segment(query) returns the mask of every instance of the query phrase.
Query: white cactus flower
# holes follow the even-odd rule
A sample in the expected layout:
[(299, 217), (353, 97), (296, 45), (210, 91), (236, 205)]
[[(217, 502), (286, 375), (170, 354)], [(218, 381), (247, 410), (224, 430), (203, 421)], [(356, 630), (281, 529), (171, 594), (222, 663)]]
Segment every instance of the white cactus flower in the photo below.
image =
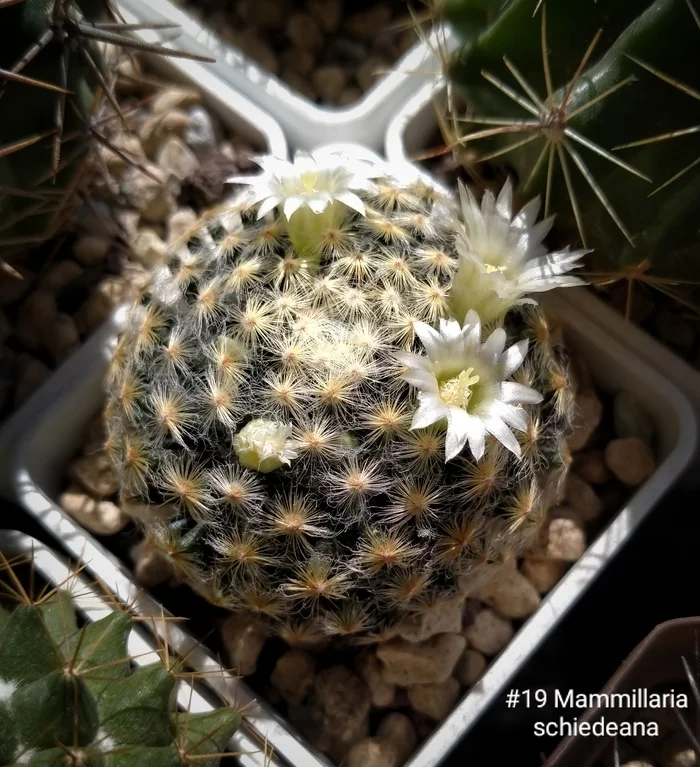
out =
[(512, 186), (509, 178), (496, 199), (490, 191), (484, 193), (480, 207), (471, 191), (460, 183), (459, 188), (462, 220), (456, 227), (456, 248), (459, 255), (459, 267), (453, 281), (450, 300), (454, 316), (463, 321), (468, 309), (475, 309), (484, 323), (498, 319), (512, 307), (524, 303), (536, 303), (528, 294), (546, 291), (554, 288), (584, 285), (582, 279), (566, 273), (581, 266), (580, 259), (589, 251), (583, 250), (571, 251), (567, 248), (560, 251), (548, 253), (542, 242), (552, 226), (552, 217), (535, 224), (541, 203), (538, 198), (533, 199), (514, 217), (512, 209)]
[(258, 220), (279, 206), (287, 223), (287, 234), (297, 253), (307, 260), (307, 266), (318, 268), (321, 256), (323, 238), (328, 231), (340, 227), (351, 210), (366, 216), (365, 206), (357, 191), (374, 191), (375, 187), (371, 179), (387, 175), (383, 165), (350, 157), (346, 153), (321, 150), (313, 153), (297, 151), (293, 163), (271, 156), (263, 156), (255, 159), (264, 171), (260, 176), (241, 176), (230, 178), (228, 182), (250, 185), (250, 204), (259, 204)]
[(395, 354), (395, 358), (407, 369), (400, 377), (418, 389), (419, 406), (414, 414), (411, 429), (424, 428), (443, 420), (447, 421), (445, 460), (449, 461), (458, 455), (467, 443), (475, 459), (479, 460), (484, 455), (486, 434), (490, 434), (516, 455), (521, 456), (520, 445), (511, 430), (527, 431), (529, 414), (520, 405), (540, 403), (544, 397), (534, 389), (508, 380), (522, 364), (527, 352), (528, 342), (524, 339), (505, 350), (506, 334), (502, 328), (496, 329), (482, 345), (481, 340), (481, 320), (474, 310), (468, 312), (464, 326), (454, 320), (441, 320), (439, 331), (422, 322), (415, 322), (415, 330), (427, 352), (427, 356), (403, 352)]
[(382, 170), (371, 163), (358, 160), (339, 154), (297, 151), (293, 163), (271, 156), (256, 157), (255, 161), (261, 166), (263, 173), (257, 176), (239, 176), (228, 179), (229, 183), (250, 185), (253, 204), (261, 203), (257, 218), (261, 218), (280, 204), (284, 215), (288, 221), (300, 209), (307, 207), (315, 214), (321, 214), (333, 203), (338, 202), (365, 216), (365, 205), (355, 191), (370, 191), (375, 189), (371, 179), (383, 174)]
[(291, 439), (292, 429), (291, 425), (285, 424), (262, 418), (252, 420), (233, 437), (233, 447), (241, 465), (246, 468), (265, 473), (275, 470), (284, 465), (289, 465), (293, 459), (298, 457), (297, 442)]

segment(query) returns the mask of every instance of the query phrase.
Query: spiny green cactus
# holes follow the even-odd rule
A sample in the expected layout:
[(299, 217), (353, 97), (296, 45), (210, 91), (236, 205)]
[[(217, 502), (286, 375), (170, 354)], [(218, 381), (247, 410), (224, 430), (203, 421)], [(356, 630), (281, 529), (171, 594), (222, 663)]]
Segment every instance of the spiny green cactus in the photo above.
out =
[(180, 577), (217, 605), (258, 614), (286, 638), (324, 634), (376, 639), (474, 586), (493, 566), (529, 544), (544, 517), (546, 477), (569, 464), (564, 439), (574, 395), (560, 336), (538, 307), (523, 303), (530, 293), (579, 282), (567, 275), (582, 253), (547, 253), (541, 242), (552, 222), (536, 223), (537, 201), (512, 216), (510, 186), (478, 203), (464, 188), (461, 203), (443, 199), (422, 182), (395, 179), (393, 169), (350, 161), (346, 156), (298, 155), (294, 164), (264, 157), (262, 176), (235, 180), (254, 187), (196, 224), (154, 273), (145, 294), (131, 310), (112, 363), (107, 411), (110, 434), (107, 447), (122, 477), (124, 501), (150, 506), (140, 513), (149, 544), (165, 555)]
[(19, 568), (0, 553), (0, 602), (0, 645), (0, 764), (4, 767), (158, 767), (181, 767), (199, 765), (218, 767), (227, 744), (240, 723), (240, 713), (232, 707), (198, 714), (176, 710), (175, 698), (179, 681), (176, 674), (177, 662), (170, 659), (134, 668), (127, 650), (127, 639), (134, 625), (128, 612), (116, 609), (108, 617), (81, 625), (70, 592), (60, 587), (35, 597), (14, 571)]
[(123, 118), (112, 91), (112, 77), (98, 45), (203, 60), (209, 59), (162, 46), (146, 44), (130, 35), (134, 30), (160, 28), (164, 25), (132, 25), (121, 23), (109, 0), (0, 0), (0, 246), (4, 249), (40, 242), (54, 235), (69, 214), (87, 167), (85, 163), (94, 144), (114, 149), (103, 133), (102, 125), (96, 115), (106, 99), (115, 111), (114, 119)]
[(642, 278), (648, 268), (658, 279), (697, 279), (700, 251), (697, 221), (697, 202), (700, 187), (700, 70), (697, 53), (700, 42), (700, 19), (692, 0), (629, 0), (625, 2), (569, 2), (565, 0), (513, 0), (503, 6), (490, 25), (474, 37), (461, 33), (461, 13), (483, 6), (483, 0), (450, 0), (443, 10), (464, 44), (446, 61), (446, 73), (463, 100), (467, 120), (458, 142), (476, 150), (482, 161), (498, 162), (517, 173), (521, 195), (543, 194), (546, 214), (557, 214), (556, 231), (569, 242), (578, 235), (584, 247), (593, 249), (588, 262), (594, 272)]

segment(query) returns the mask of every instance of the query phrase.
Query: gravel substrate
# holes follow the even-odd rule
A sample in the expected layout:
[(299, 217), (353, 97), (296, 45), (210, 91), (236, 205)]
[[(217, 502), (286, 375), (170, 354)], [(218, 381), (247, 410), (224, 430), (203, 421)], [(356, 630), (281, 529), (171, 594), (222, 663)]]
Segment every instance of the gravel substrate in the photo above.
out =
[(166, 564), (140, 543), (138, 529), (116, 498), (117, 482), (101, 449), (102, 425), (99, 416), (89, 428), (81, 452), (66, 469), (66, 486), (59, 499), (60, 505), (132, 567), (137, 578), (174, 613), (189, 618), (188, 629), (224, 658), (250, 685), (335, 763), (350, 767), (399, 767), (451, 711), (459, 700), (478, 680), (522, 625), (639, 485), (655, 470), (653, 424), (629, 394), (598, 391), (584, 371), (578, 372), (577, 417), (568, 442), (574, 462), (558, 504), (550, 511), (541, 537), (525, 557), (508, 562), (492, 582), (466, 599), (440, 602), (418, 632), (403, 633), (377, 646), (330, 645), (326, 639), (271, 639), (254, 619), (208, 606), (173, 580)]
[[(391, 70), (398, 59), (418, 41), (406, 0), (389, 0), (377, 3), (370, 0), (240, 0), (224, 4), (216, 0), (177, 0), (179, 4), (266, 69), (313, 102), (328, 106), (345, 106), (355, 102), (384, 74)], [(417, 14), (425, 15), (426, 6), (416, 1), (412, 6)]]
[(134, 158), (139, 167), (130, 166), (123, 157), (105, 148), (100, 154), (112, 180), (108, 187), (96, 181), (92, 206), (82, 208), (75, 228), (32, 252), (17, 268), (24, 278), (0, 277), (0, 423), (24, 402), (49, 376), (113, 311), (143, 285), (147, 269), (161, 257), (167, 245), (196, 219), (198, 212), (222, 199), (225, 178), (256, 167), (249, 159), (253, 149), (248, 142), (227, 134), (216, 117), (203, 108), (199, 91), (167, 83), (151, 74), (143, 77), (128, 62), (122, 66), (118, 87), (120, 106), (127, 116), (131, 133), (124, 132), (115, 118), (105, 122), (102, 129), (122, 152)]

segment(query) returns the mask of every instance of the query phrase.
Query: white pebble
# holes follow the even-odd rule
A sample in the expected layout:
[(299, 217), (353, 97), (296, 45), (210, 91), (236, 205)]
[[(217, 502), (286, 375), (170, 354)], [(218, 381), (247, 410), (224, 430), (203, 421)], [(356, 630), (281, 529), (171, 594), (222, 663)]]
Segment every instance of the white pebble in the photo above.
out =
[(372, 701), (372, 705), (376, 708), (385, 708), (393, 704), (396, 694), (396, 689), (395, 685), (387, 683), (383, 675), (381, 663), (373, 651), (366, 651), (357, 658), (355, 666), (358, 673), (369, 689)]
[(148, 268), (151, 268), (164, 261), (167, 250), (167, 245), (153, 228), (143, 228), (138, 233), (132, 245), (132, 252), (134, 257), (139, 263)]
[(258, 658), (266, 640), (266, 633), (262, 625), (254, 618), (243, 615), (234, 615), (226, 619), (221, 628), (222, 641), (226, 649), (231, 666), (236, 673), (242, 676), (247, 676), (255, 672)]
[(119, 490), (119, 482), (112, 461), (104, 451), (88, 455), (84, 455), (74, 460), (69, 467), (69, 474), (71, 478), (96, 498), (106, 497), (116, 495)]
[(592, 485), (598, 485), (606, 483), (610, 477), (610, 472), (605, 463), (604, 451), (598, 450), (594, 450), (587, 452), (578, 454), (573, 465), (573, 472), (584, 480)]
[(371, 700), (369, 690), (357, 675), (344, 666), (338, 665), (324, 670), (317, 675), (314, 682), (314, 719), (331, 742), (329, 752), (337, 757), (344, 753), (352, 746), (368, 734)]
[(301, 48), (314, 50), (319, 48), (323, 45), (324, 39), (322, 32), (313, 17), (304, 13), (294, 13), (290, 17), (287, 23), (286, 32), (287, 37), (297, 46)]
[(551, 559), (567, 562), (575, 562), (582, 556), (586, 548), (586, 539), (585, 532), (579, 523), (574, 519), (562, 516), (554, 518), (548, 523), (546, 553)]
[(147, 175), (138, 168), (129, 168), (126, 172), (122, 181), (121, 189), (131, 206), (139, 212), (143, 220), (150, 223), (162, 223), (174, 208), (174, 201), (170, 190), (165, 183), (165, 174), (156, 165), (148, 164), (148, 170), (151, 175)]
[(354, 745), (347, 754), (342, 763), (344, 767), (399, 767), (398, 755), (392, 745), (392, 744), (375, 737), (363, 739)]
[(419, 684), (408, 689), (408, 696), (411, 707), (416, 711), (423, 714), (436, 721), (440, 721), (448, 715), (456, 703), (460, 690), (459, 682), (451, 677), (443, 682), (435, 684)]
[(313, 689), (316, 670), (316, 661), (309, 653), (296, 649), (291, 649), (281, 656), (276, 663), (271, 675), (271, 682), (287, 702), (293, 704), (301, 704)]
[(622, 483), (630, 487), (636, 487), (640, 485), (653, 474), (656, 468), (656, 462), (648, 446), (640, 439), (636, 437), (627, 437), (613, 440), (607, 446), (605, 452), (605, 458), (607, 466)]
[(117, 505), (109, 501), (102, 501), (92, 498), (76, 486), (71, 486), (59, 496), (59, 505), (81, 525), (94, 534), (102, 536), (114, 535), (122, 530), (128, 522), (128, 518)]
[(471, 647), (489, 656), (495, 655), (510, 641), (514, 632), (511, 622), (497, 614), (494, 610), (488, 608), (481, 611), (476, 615), (472, 624), (465, 630), (464, 635)]
[(199, 160), (191, 149), (177, 136), (170, 136), (159, 149), (156, 158), (158, 165), (168, 176), (172, 176), (181, 181), (186, 179), (192, 175), (199, 167)]
[(111, 246), (110, 240), (99, 237), (90, 235), (86, 235), (79, 238), (73, 246), (73, 254), (78, 262), (86, 266), (92, 266), (102, 262), (107, 254)]
[(380, 723), (377, 732), (377, 737), (391, 744), (398, 755), (399, 764), (403, 764), (414, 751), (417, 743), (417, 738), (415, 728), (411, 721), (406, 715), (399, 712), (392, 712), (385, 716)]
[(46, 329), (43, 335), (44, 348), (48, 351), (52, 358), (55, 364), (59, 364), (74, 352), (80, 344), (80, 335), (74, 319), (69, 315), (65, 313), (59, 312), (56, 316), (53, 321)]
[(442, 682), (449, 678), (466, 645), (465, 638), (457, 634), (441, 634), (421, 643), (413, 643), (398, 638), (379, 645), (376, 652), (384, 667), (383, 671), (384, 679), (390, 684), (406, 687), (416, 684)]
[(183, 136), (184, 141), (187, 145), (200, 159), (208, 153), (216, 151), (217, 145), (217, 132), (213, 121), (208, 111), (198, 105), (190, 109), (188, 113), (189, 119), (189, 123)]
[(75, 261), (71, 259), (64, 259), (52, 265), (43, 273), (39, 285), (41, 289), (55, 295), (80, 277), (83, 273), (83, 268)]
[(591, 521), (597, 518), (602, 511), (602, 502), (590, 484), (573, 472), (569, 472), (567, 476), (565, 490), (565, 500), (567, 504), (578, 512), (583, 521)]
[(192, 229), (197, 221), (197, 216), (194, 210), (188, 207), (178, 208), (168, 219), (168, 244), (170, 245), (183, 236)]
[(466, 687), (471, 687), (482, 675), (486, 668), (487, 662), (485, 656), (480, 652), (474, 649), (467, 649), (460, 659), (455, 670), (455, 675), (462, 685)]
[(134, 563), (133, 571), (138, 582), (147, 587), (153, 587), (168, 580), (176, 574), (172, 564), (166, 555), (155, 547), (149, 545), (147, 540), (143, 540), (132, 549), (131, 556)]
[(521, 570), (523, 574), (533, 585), (540, 594), (544, 594), (551, 590), (561, 579), (566, 571), (567, 567), (566, 562), (559, 560), (536, 557), (526, 557), (523, 561)]
[(450, 633), (459, 634), (462, 628), (464, 597), (460, 595), (453, 598), (437, 600), (434, 604), (417, 615), (397, 626), (396, 635), (411, 642), (422, 642), (437, 634)]
[(486, 585), (481, 588), (475, 595), (491, 606), (504, 617), (515, 619), (520, 619), (528, 617), (537, 609), (541, 600), (539, 595), (532, 585), (518, 570), (510, 568), (501, 568)]

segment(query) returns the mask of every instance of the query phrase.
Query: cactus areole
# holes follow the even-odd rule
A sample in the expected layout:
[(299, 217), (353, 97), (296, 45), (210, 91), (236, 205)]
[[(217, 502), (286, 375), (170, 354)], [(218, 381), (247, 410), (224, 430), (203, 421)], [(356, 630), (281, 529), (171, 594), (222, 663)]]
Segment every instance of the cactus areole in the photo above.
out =
[[(216, 605), (257, 614), (283, 637), (326, 634), (373, 642), (473, 587), (505, 559), (528, 545), (544, 517), (548, 481), (560, 477), (569, 463), (564, 440), (574, 394), (561, 341), (533, 297), (542, 291), (581, 283), (571, 274), (584, 252), (548, 252), (542, 241), (551, 222), (537, 222), (538, 200), (514, 213), (510, 182), (497, 197), (487, 193), (479, 203), (464, 187), (458, 199), (447, 198), (399, 168), (327, 152), (296, 156), (292, 163), (265, 156), (260, 176), (231, 179), (233, 197), (201, 220), (175, 244), (130, 312), (109, 371), (108, 449), (121, 475), (123, 497), (162, 507), (144, 522), (148, 543), (166, 556), (181, 579)], [(163, 503), (170, 503), (172, 518), (163, 520)]]

